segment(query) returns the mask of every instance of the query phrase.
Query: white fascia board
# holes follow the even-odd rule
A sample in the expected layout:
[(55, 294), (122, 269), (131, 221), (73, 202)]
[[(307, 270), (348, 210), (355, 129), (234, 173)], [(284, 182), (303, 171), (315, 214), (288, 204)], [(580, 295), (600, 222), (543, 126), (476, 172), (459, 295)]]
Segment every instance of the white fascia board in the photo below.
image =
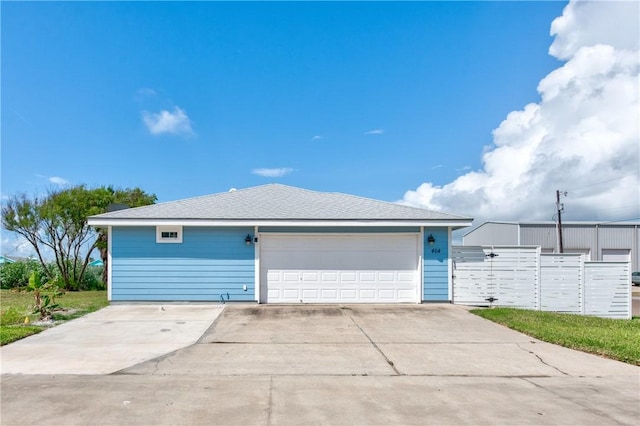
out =
[(448, 282), (448, 298), (450, 303), (453, 303), (453, 270), (452, 247), (452, 228), (448, 228), (448, 254), (447, 258)]
[(435, 220), (431, 221), (427, 220), (422, 221), (410, 220), (374, 220), (370, 221), (366, 220), (261, 220), (220, 220), (198, 219), (121, 219), (99, 218), (88, 218), (88, 224), (92, 226), (155, 226), (159, 225), (186, 226), (228, 227), (248, 226), (252, 227), (257, 226), (296, 226), (319, 227), (329, 226), (374, 227), (396, 226), (401, 227), (418, 227), (422, 226), (437, 227), (441, 227), (457, 229), (471, 226), (472, 221), (443, 221)]
[(113, 285), (112, 276), (113, 278), (113, 272), (112, 249), (112, 229), (109, 225), (107, 232), (107, 236), (108, 240), (107, 245), (107, 291), (108, 301), (110, 302), (112, 301)]

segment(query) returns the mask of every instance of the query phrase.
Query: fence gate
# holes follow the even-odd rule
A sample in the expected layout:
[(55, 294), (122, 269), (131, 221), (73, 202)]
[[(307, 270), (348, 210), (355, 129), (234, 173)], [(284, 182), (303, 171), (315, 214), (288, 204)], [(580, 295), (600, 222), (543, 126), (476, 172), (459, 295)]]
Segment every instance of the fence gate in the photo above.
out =
[(539, 270), (539, 257), (540, 249), (536, 247), (504, 247), (454, 246), (452, 250), (453, 270), (453, 302), (459, 304), (486, 306), (497, 304), (501, 306), (514, 306), (535, 309), (537, 305), (537, 285)]

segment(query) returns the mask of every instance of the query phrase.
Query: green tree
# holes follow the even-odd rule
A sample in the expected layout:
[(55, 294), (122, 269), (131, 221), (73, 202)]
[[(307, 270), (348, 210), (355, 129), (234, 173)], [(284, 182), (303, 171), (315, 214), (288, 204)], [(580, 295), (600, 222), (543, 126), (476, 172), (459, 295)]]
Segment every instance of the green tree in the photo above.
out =
[[(112, 193), (112, 205), (118, 205), (123, 208), (131, 208), (154, 204), (157, 200), (156, 194), (149, 194), (138, 188), (115, 189), (111, 187), (106, 188)], [(97, 246), (100, 252), (100, 256), (103, 263), (102, 281), (107, 284), (108, 278), (108, 233), (106, 228), (97, 228), (98, 233)]]
[[(11, 197), (2, 208), (2, 224), (4, 228), (22, 235), (33, 247), (49, 281), (54, 281), (59, 278), (61, 286), (65, 289), (77, 289), (87, 269), (92, 251), (100, 245), (101, 232), (106, 234), (106, 230), (97, 230), (86, 223), (89, 216), (106, 212), (115, 203), (128, 202), (132, 203), (155, 202), (156, 197), (145, 193), (138, 188), (121, 190), (116, 190), (111, 187), (87, 188), (83, 185), (49, 192), (46, 196), (29, 198), (24, 194)], [(52, 264), (45, 261), (45, 253), (48, 248), (53, 252), (56, 262)]]

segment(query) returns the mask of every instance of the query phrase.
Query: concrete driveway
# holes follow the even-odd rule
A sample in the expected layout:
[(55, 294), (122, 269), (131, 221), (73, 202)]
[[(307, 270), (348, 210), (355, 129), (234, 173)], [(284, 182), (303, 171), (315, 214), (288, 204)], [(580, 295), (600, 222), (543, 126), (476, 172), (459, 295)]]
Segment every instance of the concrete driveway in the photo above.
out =
[(197, 341), (223, 310), (215, 305), (133, 305), (113, 305), (0, 348), (0, 367), (3, 374), (108, 374), (190, 345)]
[(500, 424), (635, 424), (640, 416), (640, 368), (540, 342), (470, 314), (464, 308), (450, 305), (356, 306), (276, 306), (229, 305), (196, 344), (108, 375), (95, 376), (59, 375), (2, 375), (2, 424), (38, 424), (54, 418), (57, 423), (74, 424)]

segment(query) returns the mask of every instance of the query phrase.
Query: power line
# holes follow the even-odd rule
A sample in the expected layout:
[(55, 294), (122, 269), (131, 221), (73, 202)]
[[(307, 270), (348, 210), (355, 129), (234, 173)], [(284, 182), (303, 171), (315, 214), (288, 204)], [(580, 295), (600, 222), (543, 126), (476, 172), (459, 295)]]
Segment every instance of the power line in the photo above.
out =
[(597, 223), (600, 224), (618, 223), (620, 222), (635, 221), (640, 220), (640, 216), (636, 218), (624, 219), (611, 221), (601, 222)]
[(591, 184), (575, 188), (570, 189), (571, 192), (577, 191), (582, 189), (587, 188), (614, 181), (624, 179), (631, 176), (640, 175), (640, 172), (636, 172), (634, 173), (619, 177), (601, 181)]

